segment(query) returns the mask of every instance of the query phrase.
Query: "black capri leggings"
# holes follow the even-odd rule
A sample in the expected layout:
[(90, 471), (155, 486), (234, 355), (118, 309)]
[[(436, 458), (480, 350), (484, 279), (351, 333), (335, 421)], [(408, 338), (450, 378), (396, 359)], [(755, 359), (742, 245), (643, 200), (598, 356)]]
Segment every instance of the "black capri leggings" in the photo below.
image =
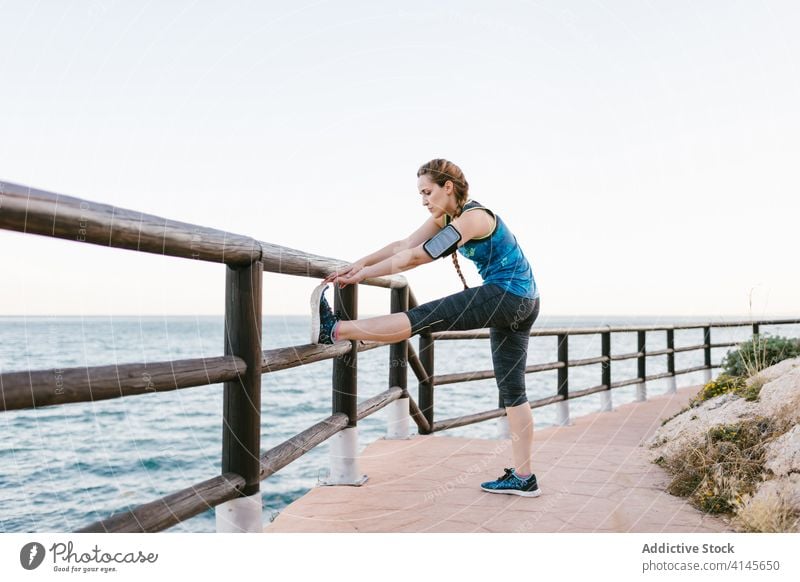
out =
[(539, 296), (534, 299), (513, 294), (494, 284), (484, 284), (411, 308), (406, 312), (411, 324), (411, 334), (478, 329), (489, 327), (493, 366), (500, 394), (506, 407), (515, 406), (528, 402), (525, 383), (525, 370), (527, 362), (527, 348), (532, 326), (538, 316), (540, 301)]

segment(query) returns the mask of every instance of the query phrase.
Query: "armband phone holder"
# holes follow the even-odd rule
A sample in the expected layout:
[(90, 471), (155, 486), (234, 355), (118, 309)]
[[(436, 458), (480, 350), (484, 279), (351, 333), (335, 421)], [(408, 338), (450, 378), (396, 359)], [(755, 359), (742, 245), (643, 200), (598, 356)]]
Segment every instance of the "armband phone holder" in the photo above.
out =
[(448, 224), (435, 235), (429, 239), (423, 244), (423, 248), (428, 255), (434, 260), (451, 254), (457, 248), (457, 244), (461, 239), (461, 234), (452, 224)]

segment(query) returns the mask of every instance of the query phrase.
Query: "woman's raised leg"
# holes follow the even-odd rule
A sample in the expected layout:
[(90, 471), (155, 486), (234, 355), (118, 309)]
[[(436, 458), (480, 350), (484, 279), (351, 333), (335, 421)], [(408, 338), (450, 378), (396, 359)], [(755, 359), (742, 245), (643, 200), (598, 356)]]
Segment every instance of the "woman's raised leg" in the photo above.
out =
[(395, 343), (411, 337), (411, 323), (405, 312), (382, 316), (353, 320), (343, 320), (338, 323), (336, 329), (336, 340), (369, 340), (390, 343)]

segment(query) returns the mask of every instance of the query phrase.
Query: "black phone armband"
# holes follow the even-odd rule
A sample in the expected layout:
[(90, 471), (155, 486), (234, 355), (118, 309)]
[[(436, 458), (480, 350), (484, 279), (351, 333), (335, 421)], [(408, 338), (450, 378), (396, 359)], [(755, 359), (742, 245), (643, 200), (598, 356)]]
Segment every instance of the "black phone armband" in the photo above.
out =
[(423, 248), (428, 255), (434, 260), (451, 254), (457, 249), (457, 245), (461, 238), (461, 234), (452, 224), (448, 224), (435, 235), (429, 239), (423, 244)]

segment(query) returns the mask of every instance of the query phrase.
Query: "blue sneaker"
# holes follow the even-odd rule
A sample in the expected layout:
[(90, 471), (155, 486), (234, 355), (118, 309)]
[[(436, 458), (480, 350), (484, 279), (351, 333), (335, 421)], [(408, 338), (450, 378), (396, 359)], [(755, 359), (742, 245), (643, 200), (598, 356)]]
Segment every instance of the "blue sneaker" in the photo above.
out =
[(537, 497), (542, 493), (538, 486), (535, 474), (531, 474), (527, 479), (523, 479), (517, 476), (513, 468), (504, 468), (505, 474), (494, 481), (485, 482), (480, 485), (481, 489), (488, 492), (518, 495), (528, 497)]
[(312, 293), (311, 301), (312, 323), (311, 344), (333, 344), (331, 333), (333, 326), (340, 320), (340, 316), (337, 312), (335, 315), (324, 295), (328, 287), (327, 283), (322, 283)]

